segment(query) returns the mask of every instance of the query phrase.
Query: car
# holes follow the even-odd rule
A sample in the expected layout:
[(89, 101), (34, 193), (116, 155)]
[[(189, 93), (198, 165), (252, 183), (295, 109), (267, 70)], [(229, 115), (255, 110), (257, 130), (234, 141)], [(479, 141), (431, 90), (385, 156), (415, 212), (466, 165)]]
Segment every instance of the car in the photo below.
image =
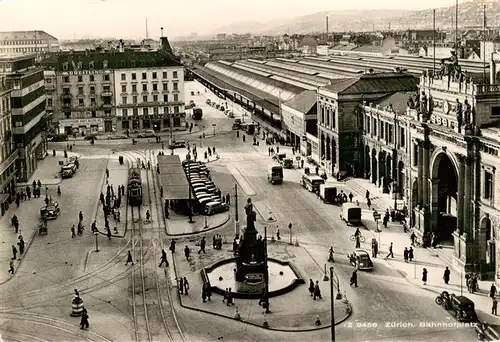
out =
[(234, 118), (234, 114), (231, 110), (228, 114), (229, 119), (230, 118)]
[(84, 140), (97, 140), (97, 136), (93, 134), (89, 134), (91, 135), (86, 135), (84, 138)]
[(193, 187), (193, 191), (196, 193), (197, 192), (203, 191), (204, 192), (208, 192), (208, 189), (204, 186), (196, 186), (198, 187)]
[(360, 270), (373, 270), (374, 265), (367, 251), (362, 249), (355, 249), (352, 253), (348, 254), (348, 257), (351, 264), (355, 267)]
[(109, 140), (115, 140), (128, 139), (127, 135), (123, 134), (115, 134), (111, 135), (108, 135), (107, 138)]
[(206, 102), (206, 104), (210, 105), (211, 104), (211, 100), (209, 99), (207, 99)]
[(222, 203), (218, 201), (214, 201), (205, 204), (205, 214), (209, 216), (215, 214), (225, 212), (229, 210), (229, 205), (225, 204), (227, 203)]
[(219, 109), (220, 111), (225, 112), (225, 107), (223, 106), (222, 105)]
[(182, 140), (176, 140), (169, 144), (169, 148), (171, 149), (180, 148), (185, 148), (186, 146), (186, 141)]
[(75, 163), (68, 163), (62, 167), (61, 170), (61, 174), (62, 178), (69, 178), (73, 177), (74, 173), (75, 173), (77, 168)]
[(145, 132), (141, 133), (138, 134), (138, 138), (149, 138), (156, 137), (156, 135), (155, 131), (150, 129), (151, 130), (146, 130)]
[(60, 212), (60, 209), (57, 202), (52, 202), (44, 206), (40, 209), (40, 214), (43, 220), (51, 220), (55, 219), (59, 216)]
[(68, 140), (68, 135), (66, 134), (57, 134), (55, 135), (51, 135), (48, 137), (48, 141), (57, 142), (69, 141)]
[(468, 298), (464, 296), (458, 296), (451, 293), (450, 297), (449, 306), (449, 310), (451, 311), (458, 321), (465, 322), (477, 322), (477, 314), (475, 311), (475, 305), (473, 301)]

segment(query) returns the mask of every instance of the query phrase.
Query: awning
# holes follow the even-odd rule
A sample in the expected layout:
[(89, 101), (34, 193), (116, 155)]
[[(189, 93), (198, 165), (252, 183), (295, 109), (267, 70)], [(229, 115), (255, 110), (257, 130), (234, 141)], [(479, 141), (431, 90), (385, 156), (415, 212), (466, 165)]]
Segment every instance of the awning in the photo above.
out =
[(173, 200), (190, 199), (189, 193), (190, 189), (189, 184), (183, 169), (182, 164), (178, 155), (166, 155), (157, 157), (160, 171), (159, 177), (160, 184), (163, 188), (163, 195), (164, 199)]

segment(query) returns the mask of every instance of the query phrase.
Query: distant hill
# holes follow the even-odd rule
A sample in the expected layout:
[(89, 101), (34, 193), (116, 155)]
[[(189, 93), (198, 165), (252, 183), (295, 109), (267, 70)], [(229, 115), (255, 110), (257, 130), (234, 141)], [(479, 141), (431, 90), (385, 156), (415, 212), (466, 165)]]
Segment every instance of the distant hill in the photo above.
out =
[[(257, 22), (253, 21), (243, 22), (238, 22), (218, 28), (214, 33), (242, 34), (246, 33), (270, 35), (293, 34), (304, 34), (318, 32), (324, 32), (326, 28), (325, 17), (329, 16), (329, 32), (386, 30), (390, 29), (394, 30), (413, 29), (432, 29), (432, 21), (433, 9), (418, 11), (396, 10), (363, 10), (341, 11), (325, 11), (289, 19), (275, 20), (271, 22)], [(472, 1), (459, 4), (459, 27), (483, 27), (483, 4), (479, 1)], [(436, 9), (436, 28), (441, 29), (450, 29), (454, 26), (455, 6)], [(487, 4), (486, 14), (488, 27), (500, 27), (500, 1)]]

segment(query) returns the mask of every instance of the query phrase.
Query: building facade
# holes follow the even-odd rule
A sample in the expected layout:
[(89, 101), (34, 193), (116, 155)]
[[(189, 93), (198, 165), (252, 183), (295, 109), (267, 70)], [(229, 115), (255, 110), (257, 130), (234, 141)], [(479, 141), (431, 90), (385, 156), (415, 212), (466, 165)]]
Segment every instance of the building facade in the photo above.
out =
[[(405, 207), (409, 209), (410, 224), (422, 244), (430, 244), (433, 235), (439, 244), (452, 246), (454, 250), (453, 265), (458, 270), (480, 272), (485, 279), (491, 279), (500, 285), (500, 194), (498, 187), (500, 176), (498, 169), (500, 165), (500, 86), (496, 84), (487, 85), (450, 81), (446, 77), (438, 79), (422, 76), (419, 86), (420, 99), (427, 99), (414, 104), (410, 100), (406, 111), (365, 103), (362, 111), (363, 119), (362, 146), (364, 157), (360, 166), (364, 171), (364, 176), (401, 201), (400, 209)], [(393, 129), (386, 129), (391, 124)]]
[(18, 154), (14, 144), (12, 131), (11, 100), (10, 98), (12, 89), (10, 85), (7, 81), (6, 75), (0, 75), (0, 201), (1, 215), (3, 216), (7, 210), (12, 199), (12, 195), (15, 191), (15, 164)]
[(22, 182), (27, 181), (37, 168), (38, 160), (42, 159), (46, 156), (47, 150), (47, 138), (46, 134), (47, 130), (45, 118), (45, 111), (46, 101), (43, 70), (35, 65), (35, 56), (18, 57), (0, 58), (0, 75), (5, 75), (7, 83), (12, 88), (11, 93), (12, 130), (14, 142), (19, 154), (16, 163), (16, 180)]
[(183, 66), (175, 59), (167, 39), (163, 36), (161, 50), (148, 52), (138, 51), (106, 52), (67, 52), (56, 55), (44, 62), (48, 108), (53, 112), (53, 122), (60, 134), (91, 134), (121, 132), (125, 133), (134, 131), (152, 129), (156, 131), (169, 130), (171, 125), (174, 129), (185, 129), (184, 76)]
[(0, 32), (0, 53), (5, 54), (17, 54), (21, 53), (26, 54), (47, 53), (59, 51), (60, 48), (58, 39), (44, 31), (36, 30), (34, 31), (20, 31)]

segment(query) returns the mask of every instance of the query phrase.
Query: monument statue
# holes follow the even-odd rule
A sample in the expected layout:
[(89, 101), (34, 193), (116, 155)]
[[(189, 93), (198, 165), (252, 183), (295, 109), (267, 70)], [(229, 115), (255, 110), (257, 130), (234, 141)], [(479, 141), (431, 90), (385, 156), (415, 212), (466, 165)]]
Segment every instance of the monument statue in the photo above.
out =
[(469, 105), (468, 100), (464, 100), (464, 111), (463, 115), (464, 119), (464, 124), (466, 127), (470, 126), (471, 122), (471, 112), (472, 114), (470, 103)]
[(461, 102), (460, 104), (458, 97), (456, 100), (456, 116), (459, 130), (459, 132), (463, 124), (463, 110)]
[(258, 233), (255, 227), (256, 215), (255, 211), (253, 211), (253, 205), (249, 197), (245, 206), (246, 220), (246, 227), (239, 245), (237, 259), (236, 280), (243, 281), (248, 273), (263, 273), (264, 269), (265, 247), (264, 242), (261, 238), (257, 239), (257, 235)]

